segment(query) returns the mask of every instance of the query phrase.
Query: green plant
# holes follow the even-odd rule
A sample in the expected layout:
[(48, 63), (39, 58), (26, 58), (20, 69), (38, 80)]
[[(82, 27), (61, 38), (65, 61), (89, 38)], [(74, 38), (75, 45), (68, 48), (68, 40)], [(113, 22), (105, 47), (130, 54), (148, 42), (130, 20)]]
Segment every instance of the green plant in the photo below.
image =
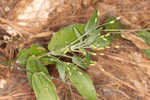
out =
[[(146, 30), (140, 30), (137, 35), (138, 36), (144, 40), (149, 46), (150, 44), (150, 32), (145, 29)], [(150, 60), (150, 49), (143, 49), (143, 51)]]
[[(72, 83), (81, 95), (89, 100), (97, 100), (95, 87), (94, 86), (90, 78), (89, 77), (82, 69), (86, 70), (88, 67), (92, 62), (91, 56), (92, 52), (88, 51), (87, 48), (93, 48), (94, 46), (94, 49), (104, 48), (110, 45), (110, 44), (113, 40), (113, 34), (101, 34), (101, 33), (104, 28), (103, 26), (101, 27), (97, 26), (99, 25), (98, 15), (98, 11), (95, 11), (91, 17), (87, 24), (76, 24), (70, 25), (58, 31), (52, 38), (48, 45), (48, 51), (44, 48), (39, 45), (34, 44), (29, 48), (21, 50), (18, 55), (18, 63), (22, 66), (26, 66), (26, 71), (27, 77), (31, 86), (33, 89), (37, 98), (37, 100), (58, 100), (58, 97), (56, 93), (54, 84), (53, 83), (46, 67), (46, 65), (51, 64), (55, 64), (58, 70), (60, 78), (62, 82), (66, 82), (66, 78), (70, 79)], [(115, 29), (119, 29), (120, 28), (120, 24), (118, 22), (115, 18), (110, 18), (105, 25), (104, 25), (106, 29), (110, 29), (113, 27), (109, 25), (115, 23)], [(68, 58), (72, 60), (72, 62), (66, 62), (60, 59), (60, 57), (63, 57)], [(83, 57), (81, 57), (77, 55), (79, 53), (83, 55)], [(72, 54), (72, 56), (68, 55), (68, 52)]]

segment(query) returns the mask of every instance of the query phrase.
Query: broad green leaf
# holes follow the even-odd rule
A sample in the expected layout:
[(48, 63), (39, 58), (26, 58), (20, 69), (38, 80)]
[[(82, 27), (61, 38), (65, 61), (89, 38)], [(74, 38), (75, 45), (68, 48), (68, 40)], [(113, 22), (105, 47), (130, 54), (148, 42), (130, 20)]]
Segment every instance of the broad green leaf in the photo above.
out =
[(32, 56), (28, 58), (30, 59), (27, 60), (27, 64), (26, 68), (27, 72), (27, 77), (30, 84), (32, 87), (32, 80), (31, 82), (32, 76), (35, 72), (43, 72), (48, 75), (49, 75), (48, 71), (44, 65), (43, 65), (39, 59), (38, 60), (36, 56)]
[(91, 46), (92, 49), (102, 49), (103, 47), (103, 49), (107, 47), (114, 41), (118, 38), (121, 38), (120, 34), (108, 34), (110, 33), (103, 35), (99, 36)]
[(62, 62), (58, 61), (56, 64), (59, 74), (59, 75), (63, 82), (65, 82), (65, 68), (66, 66), (64, 62)]
[(37, 56), (42, 54), (47, 53), (47, 50), (41, 46), (37, 44), (32, 44), (30, 48), (29, 47), (30, 51), (31, 56), (32, 55), (36, 55)]
[(92, 44), (95, 40), (96, 41), (97, 38), (102, 29), (101, 28), (96, 30), (92, 32), (91, 32), (87, 38), (87, 39), (84, 40), (85, 44), (88, 45)]
[(121, 34), (111, 34), (113, 40), (120, 38), (121, 38)]
[(51, 58), (49, 57), (41, 57), (40, 60), (42, 63), (42, 64), (46, 65), (53, 64), (57, 63)]
[[(142, 30), (138, 32), (137, 36), (141, 37), (149, 46), (150, 44), (150, 32), (149, 32), (146, 30)], [(150, 49), (143, 49), (144, 52), (149, 59), (150, 59)]]
[[(113, 16), (109, 18), (104, 22), (106, 23), (105, 28), (107, 30), (113, 30), (111, 31), (116, 30), (118, 29), (119, 32), (119, 29), (123, 29), (123, 25), (121, 24), (119, 20), (118, 20), (114, 17)], [(116, 39), (117, 38), (121, 38), (121, 35), (119, 34), (112, 34), (110, 35), (112, 40)]]
[(143, 49), (144, 52), (149, 59), (150, 59), (150, 49)]
[(91, 80), (87, 74), (83, 72), (78, 68), (74, 65), (72, 64), (71, 64), (66, 67), (66, 71), (68, 76), (72, 82), (73, 84), (77, 89), (81, 95), (89, 100), (97, 100), (95, 87), (94, 86)]
[(73, 24), (75, 25), (70, 25), (62, 29), (57, 32), (56, 33), (52, 38), (48, 45), (48, 49), (51, 51), (58, 51), (63, 48), (64, 48), (72, 42), (76, 40), (77, 38), (76, 34), (74, 32), (73, 27), (77, 27), (76, 28), (79, 32), (79, 33), (83, 34), (84, 33), (84, 29), (85, 25), (83, 24)]
[(36, 55), (37, 56), (42, 54), (47, 53), (46, 49), (40, 46), (41, 45), (33, 44), (30, 48), (26, 49), (26, 48), (21, 50), (18, 55), (18, 63), (23, 66), (25, 66), (27, 62), (27, 59), (30, 57), (28, 56)]
[(18, 53), (18, 57), (17, 62), (18, 63), (22, 66), (25, 66), (27, 62), (28, 57), (30, 56), (30, 52), (29, 49), (23, 49)]
[(85, 62), (83, 58), (77, 57), (79, 56), (74, 55), (72, 59), (72, 62), (80, 67), (84, 69), (87, 69), (88, 67)]
[(122, 29), (123, 27), (121, 23), (118, 21), (120, 20), (118, 20), (114, 17), (113, 16), (109, 18), (104, 22), (106, 23), (105, 27), (107, 30), (112, 29)]
[[(81, 34), (75, 26), (73, 28), (75, 34), (77, 38), (80, 38), (81, 36)], [(81, 38), (80, 41), (81, 42), (84, 40)]]
[(98, 16), (99, 16), (98, 12), (99, 13), (97, 9), (90, 18), (88, 22), (85, 27), (85, 32), (90, 32), (96, 30), (96, 28), (99, 23)]
[(86, 65), (90, 65), (91, 63), (92, 58), (91, 57), (88, 51), (86, 51), (86, 54), (84, 60), (85, 58), (85, 61)]
[(143, 39), (149, 46), (150, 44), (150, 32), (149, 32), (145, 30), (140, 30), (142, 31), (139, 31), (137, 35)]
[(58, 100), (58, 97), (57, 96), (55, 87), (53, 83), (50, 79), (50, 77), (48, 77), (45, 73), (41, 72), (37, 72), (33, 74), (32, 79), (33, 90), (34, 90), (37, 100)]
[(94, 43), (93, 42), (93, 46), (96, 46), (94, 47), (98, 49), (99, 48), (104, 48), (110, 45), (110, 42), (111, 44), (113, 40), (112, 40), (111, 36), (106, 37), (106, 36), (102, 37), (98, 37)]

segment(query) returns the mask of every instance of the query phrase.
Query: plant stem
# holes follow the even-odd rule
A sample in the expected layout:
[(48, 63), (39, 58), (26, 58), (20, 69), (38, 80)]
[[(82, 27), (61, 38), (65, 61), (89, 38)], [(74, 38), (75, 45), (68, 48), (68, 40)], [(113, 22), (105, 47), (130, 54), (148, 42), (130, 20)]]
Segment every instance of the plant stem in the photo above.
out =
[[(116, 31), (125, 32), (123, 31), (132, 32), (144, 30), (142, 29), (135, 29), (129, 30), (125, 29), (127, 30), (123, 29), (109, 29), (105, 30), (101, 30), (103, 31), (107, 32), (105, 31), (111, 32)], [(144, 29), (145, 30), (150, 30), (150, 28), (146, 28), (148, 29)]]

